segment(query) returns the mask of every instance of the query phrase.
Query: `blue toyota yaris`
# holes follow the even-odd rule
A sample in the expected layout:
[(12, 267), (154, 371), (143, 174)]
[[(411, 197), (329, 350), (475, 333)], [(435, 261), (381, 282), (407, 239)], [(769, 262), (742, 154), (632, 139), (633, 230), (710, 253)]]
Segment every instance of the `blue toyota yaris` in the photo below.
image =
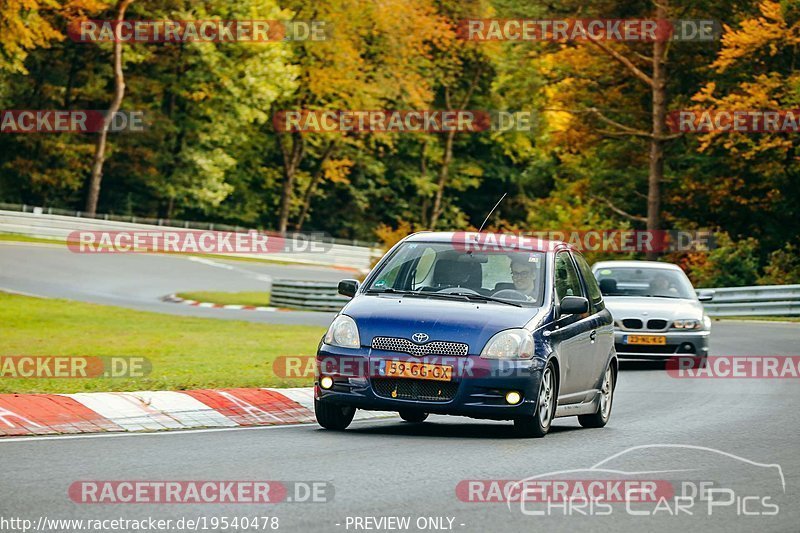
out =
[(339, 282), (339, 293), (352, 297), (333, 321), (318, 348), (315, 387), (315, 412), (320, 426), (341, 431), (351, 423), (356, 409), (397, 411), (408, 422), (423, 422), (430, 413), (513, 421), (519, 435), (544, 437), (555, 417), (576, 416), (583, 427), (603, 427), (609, 420), (617, 374), (612, 318), (586, 259), (565, 243), (483, 233), (457, 233), (424, 232), (410, 235), (392, 248), (361, 283), (352, 279)]

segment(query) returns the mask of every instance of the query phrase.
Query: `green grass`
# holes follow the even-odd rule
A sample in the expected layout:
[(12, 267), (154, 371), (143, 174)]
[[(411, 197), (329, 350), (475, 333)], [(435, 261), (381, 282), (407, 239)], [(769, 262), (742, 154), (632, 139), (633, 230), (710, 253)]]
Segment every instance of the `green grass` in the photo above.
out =
[(800, 322), (800, 317), (794, 316), (743, 316), (741, 317), (715, 317), (714, 320), (731, 320), (735, 321), (748, 320), (762, 321), (781, 322)]
[(193, 292), (183, 292), (177, 293), (177, 296), (185, 299), (203, 302), (208, 302), (226, 305), (233, 304), (238, 305), (261, 306), (269, 306), (269, 302), (270, 292), (258, 292), (254, 291), (248, 292), (228, 292), (206, 291), (195, 291)]
[(0, 241), (20, 242), (31, 243), (42, 243), (64, 245), (64, 241), (60, 241), (52, 239), (39, 238), (16, 234), (0, 233)]
[(36, 379), (0, 378), (0, 393), (156, 390), (177, 390), (212, 387), (308, 386), (313, 379), (286, 379), (272, 375), (271, 363), (277, 356), (294, 355), (313, 355), (324, 328), (309, 326), (275, 325), (235, 321), (173, 316), (63, 300), (34, 298), (0, 292), (0, 355), (36, 355), (141, 356), (148, 358), (152, 366), (151, 374), (142, 378)]

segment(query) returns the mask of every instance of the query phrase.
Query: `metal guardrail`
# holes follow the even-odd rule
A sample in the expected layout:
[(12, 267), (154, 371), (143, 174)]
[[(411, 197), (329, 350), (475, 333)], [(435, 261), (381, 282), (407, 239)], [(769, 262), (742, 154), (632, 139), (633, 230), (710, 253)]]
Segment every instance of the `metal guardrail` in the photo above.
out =
[(703, 303), (706, 313), (710, 316), (800, 316), (800, 285), (774, 285), (770, 286), (756, 286), (697, 289), (698, 294), (713, 293), (713, 300)]
[[(197, 230), (241, 232), (259, 228), (246, 227), (221, 223), (189, 221), (177, 219), (154, 218), (130, 215), (120, 215), (104, 213), (99, 213), (93, 216), (87, 215), (86, 212), (49, 207), (34, 206), (25, 204), (17, 204), (0, 202), (0, 210), (35, 214), (58, 215), (70, 217), (136, 224), (140, 224)], [(347, 239), (335, 238), (326, 238), (326, 242), (362, 248), (379, 248), (379, 243)], [(316, 233), (312, 231), (307, 233)]]
[[(761, 286), (696, 289), (698, 294), (713, 293), (713, 301), (703, 303), (706, 313), (713, 317), (736, 316), (800, 316), (800, 285), (779, 285), (777, 286)], [(270, 306), (335, 312), (340, 310), (349, 299), (337, 294), (338, 283), (314, 282), (283, 280), (274, 280), (272, 286)]]
[(283, 280), (273, 280), (270, 295), (270, 306), (318, 311), (338, 312), (351, 298), (339, 295), (337, 291), (338, 283), (334, 282), (318, 282)]
[[(88, 218), (47, 213), (45, 209), (38, 208), (29, 212), (0, 210), (0, 233), (14, 234), (66, 242), (68, 235), (74, 231), (153, 231), (197, 229), (212, 231), (242, 231), (242, 228), (220, 225), (204, 225), (199, 229), (197, 224), (180, 226), (166, 224), (176, 221), (157, 220), (157, 224), (137, 222), (122, 221), (103, 218)], [(324, 246), (325, 252), (319, 252), (252, 254), (222, 253), (218, 255), (250, 257), (310, 265), (344, 267), (364, 272), (370, 268), (373, 259), (381, 254), (381, 249), (326, 242)]]
[[(218, 224), (98, 215), (93, 218), (84, 217), (78, 212), (21, 205), (0, 203), (0, 232), (56, 240), (65, 242), (68, 235), (74, 231), (112, 231), (201, 229), (215, 231), (240, 231), (244, 228)], [(710, 316), (800, 316), (800, 285), (775, 285), (697, 289), (697, 293), (714, 293), (713, 301), (703, 303), (706, 311)], [(325, 311), (338, 311), (349, 299), (337, 294), (337, 283), (299, 282), (277, 279), (274, 283), (271, 301), (273, 306)], [(362, 246), (354, 246), (335, 241), (325, 253), (286, 253), (250, 254), (246, 256), (304, 264), (346, 267), (366, 272), (370, 267), (373, 259), (381, 255), (381, 249)], [(240, 256), (246, 255), (231, 253), (221, 255)]]

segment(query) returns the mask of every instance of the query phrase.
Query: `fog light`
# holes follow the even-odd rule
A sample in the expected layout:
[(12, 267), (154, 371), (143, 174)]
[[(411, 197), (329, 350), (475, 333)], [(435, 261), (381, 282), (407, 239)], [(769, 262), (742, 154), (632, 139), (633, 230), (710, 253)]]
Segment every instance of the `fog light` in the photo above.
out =
[(321, 388), (325, 389), (329, 389), (333, 387), (334, 382), (332, 378), (328, 376), (325, 376), (320, 379), (320, 384)]
[(519, 403), (521, 401), (521, 397), (519, 393), (515, 391), (511, 391), (506, 394), (505, 399), (507, 403), (511, 405), (515, 405)]

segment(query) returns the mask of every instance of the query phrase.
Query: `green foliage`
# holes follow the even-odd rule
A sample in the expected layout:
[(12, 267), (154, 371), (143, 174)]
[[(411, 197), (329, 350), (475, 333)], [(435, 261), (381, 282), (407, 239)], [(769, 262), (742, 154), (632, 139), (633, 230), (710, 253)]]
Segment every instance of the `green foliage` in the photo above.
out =
[(688, 273), (696, 287), (731, 287), (756, 285), (759, 275), (758, 241), (753, 237), (734, 241), (725, 233), (716, 234), (716, 247), (699, 262), (689, 266)]
[[(110, 134), (98, 212), (203, 220), (276, 229), (286, 169), (285, 150), (296, 142), (304, 145), (288, 199), (289, 223), (344, 238), (393, 240), (407, 228), (428, 229), (443, 168), (447, 168), (437, 229), (475, 229), (503, 193), (509, 194), (489, 221), (489, 229), (518, 231), (642, 229), (646, 205), (649, 142), (642, 136), (620, 135), (589, 110), (594, 108), (623, 125), (645, 131), (650, 127), (651, 89), (588, 42), (462, 42), (455, 37), (456, 21), (467, 17), (530, 18), (651, 18), (653, 2), (475, 0), (347, 0), (245, 0), (241, 1), (135, 0), (128, 11), (130, 19), (316, 19), (330, 22), (334, 38), (323, 42), (249, 43), (126, 44), (123, 53), (127, 89), (122, 110), (144, 110), (149, 127), (142, 134)], [(683, 263), (695, 281), (707, 285), (797, 282), (797, 222), (800, 218), (800, 136), (784, 134), (685, 135), (666, 144), (662, 215), (665, 229), (708, 229), (722, 232), (719, 249), (709, 254), (686, 254), (667, 257)], [(794, 2), (769, 0), (753, 3), (673, 0), (673, 18), (725, 20), (724, 38), (718, 43), (671, 43), (667, 66), (668, 108), (797, 109), (800, 104), (800, 12)], [(64, 38), (66, 23), (79, 17), (110, 18), (114, 3), (94, 0), (10, 0), (0, 7), (0, 109), (102, 109), (108, 106), (113, 85), (110, 43), (76, 43)], [(534, 111), (534, 131), (455, 134), (448, 164), (446, 134), (313, 134), (286, 136), (283, 152), (271, 121), (276, 111), (290, 109), (444, 109), (462, 106), (474, 110)], [(60, 134), (12, 135), (0, 135), (0, 201), (81, 209), (94, 148), (94, 135)], [(612, 43), (608, 44), (647, 71), (651, 43)], [(617, 254), (588, 254), (590, 260), (625, 258)]]
[(800, 284), (800, 256), (797, 245), (788, 244), (783, 248), (775, 251), (770, 254), (768, 262), (764, 269), (764, 274), (758, 279), (759, 284)]

